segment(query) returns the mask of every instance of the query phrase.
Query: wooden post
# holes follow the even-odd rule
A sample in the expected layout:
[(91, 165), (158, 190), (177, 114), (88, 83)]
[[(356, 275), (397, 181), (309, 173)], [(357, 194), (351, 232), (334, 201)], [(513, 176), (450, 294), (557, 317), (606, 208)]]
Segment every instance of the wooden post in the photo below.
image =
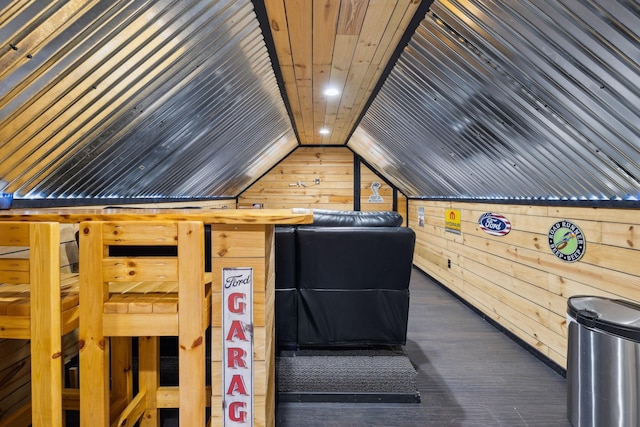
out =
[[(178, 222), (179, 291), (179, 299), (180, 309), (178, 314), (179, 318), (179, 396), (181, 409), (179, 415), (179, 424), (194, 427), (206, 425), (204, 409), (206, 405), (205, 392), (206, 386), (204, 328), (203, 321), (205, 310), (203, 303), (204, 284), (204, 231), (202, 223), (188, 222)], [(192, 259), (200, 260), (201, 268), (189, 268)], [(185, 410), (185, 408), (195, 408), (200, 410)]]
[(37, 426), (62, 425), (62, 377), (63, 367), (61, 314), (60, 275), (59, 259), (60, 253), (60, 232), (58, 223), (30, 224), (30, 232), (31, 268), (31, 325), (32, 405), (32, 425)]
[[(102, 233), (102, 224), (95, 222), (83, 222), (80, 226), (81, 239), (86, 239), (86, 243), (80, 244), (80, 318), (79, 339), (80, 381), (83, 392), (80, 401), (80, 424), (88, 426), (110, 426), (109, 400), (109, 340), (104, 337), (103, 329), (102, 312), (95, 309), (95, 307), (102, 307), (103, 303), (108, 297), (106, 290), (102, 283), (103, 254), (102, 245), (89, 243), (95, 239), (101, 239)], [(82, 368), (90, 365), (91, 369)]]

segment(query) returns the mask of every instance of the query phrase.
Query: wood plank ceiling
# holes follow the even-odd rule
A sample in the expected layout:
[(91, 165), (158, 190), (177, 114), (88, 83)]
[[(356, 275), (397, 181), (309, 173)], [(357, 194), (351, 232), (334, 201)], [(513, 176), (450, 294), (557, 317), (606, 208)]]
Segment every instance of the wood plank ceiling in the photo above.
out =
[[(422, 2), (417, 0), (265, 0), (265, 6), (291, 114), (301, 145), (344, 145), (357, 124), (362, 112), (386, 67)], [(339, 95), (329, 96), (324, 93), (329, 88), (337, 90)]]

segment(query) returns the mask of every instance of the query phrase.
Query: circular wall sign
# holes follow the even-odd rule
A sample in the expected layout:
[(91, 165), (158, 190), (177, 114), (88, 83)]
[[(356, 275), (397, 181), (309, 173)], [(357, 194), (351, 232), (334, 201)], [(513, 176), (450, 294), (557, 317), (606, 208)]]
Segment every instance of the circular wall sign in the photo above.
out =
[(554, 255), (566, 262), (573, 262), (577, 261), (584, 255), (586, 242), (582, 230), (576, 225), (569, 221), (564, 220), (557, 222), (551, 226), (548, 235), (549, 246)]

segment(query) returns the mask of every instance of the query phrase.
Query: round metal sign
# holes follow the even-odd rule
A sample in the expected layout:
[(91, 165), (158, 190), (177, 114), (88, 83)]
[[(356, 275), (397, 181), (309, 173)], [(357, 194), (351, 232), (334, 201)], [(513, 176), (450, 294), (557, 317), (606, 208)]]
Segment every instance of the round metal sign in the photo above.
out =
[(549, 246), (554, 255), (566, 262), (573, 262), (577, 261), (584, 255), (586, 243), (582, 230), (576, 225), (569, 221), (564, 220), (557, 222), (551, 226), (548, 235)]

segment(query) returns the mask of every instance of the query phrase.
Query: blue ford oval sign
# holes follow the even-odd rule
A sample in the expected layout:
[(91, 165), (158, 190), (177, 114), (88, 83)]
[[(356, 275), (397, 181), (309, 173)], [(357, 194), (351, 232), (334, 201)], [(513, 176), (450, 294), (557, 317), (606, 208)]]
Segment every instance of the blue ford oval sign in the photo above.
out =
[(491, 235), (499, 236), (503, 236), (507, 234), (511, 229), (511, 224), (507, 218), (500, 214), (487, 212), (481, 215), (478, 220), (478, 224), (482, 230)]

